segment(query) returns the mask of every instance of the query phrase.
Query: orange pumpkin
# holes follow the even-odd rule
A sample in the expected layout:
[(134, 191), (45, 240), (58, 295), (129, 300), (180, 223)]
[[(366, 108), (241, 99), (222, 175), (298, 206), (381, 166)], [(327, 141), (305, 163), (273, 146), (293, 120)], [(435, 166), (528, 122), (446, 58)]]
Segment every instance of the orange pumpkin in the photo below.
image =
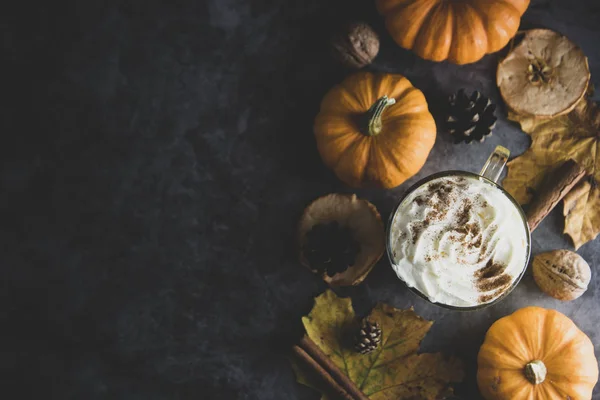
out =
[(386, 27), (392, 37), (401, 47), (412, 50), (422, 58), (435, 61), (448, 60), (457, 64), (464, 64), (478, 61), (486, 54), (501, 50), (516, 33), (519, 26), (521, 17), (529, 5), (530, 0), (377, 0), (377, 9), (385, 17)]
[(478, 368), (477, 379), (480, 390), (486, 400), (580, 400), (591, 399), (593, 389), (598, 379), (598, 366), (592, 342), (569, 318), (557, 311), (538, 307), (525, 307), (495, 322), (488, 331), (478, 356)]
[(408, 79), (400, 75), (376, 74), (365, 72), (358, 72), (330, 90), (323, 99), (320, 111), (316, 118), (314, 130), (318, 149), (325, 164), (334, 171), (341, 180), (354, 187), (374, 187), (391, 188), (399, 185), (419, 171), (422, 167), (435, 141), (436, 133), (436, 125), (421, 91), (412, 86)]

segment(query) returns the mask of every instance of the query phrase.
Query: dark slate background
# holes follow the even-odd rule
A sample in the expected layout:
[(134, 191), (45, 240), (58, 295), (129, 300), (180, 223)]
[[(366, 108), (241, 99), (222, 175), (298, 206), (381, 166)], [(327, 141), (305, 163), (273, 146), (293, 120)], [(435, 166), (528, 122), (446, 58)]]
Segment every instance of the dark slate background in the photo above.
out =
[[(32, 3), (24, 1), (0, 5), (0, 27), (2, 34), (2, 131), (0, 183), (1, 294), (0, 309), (0, 382), (3, 399), (36, 399), (318, 399), (316, 392), (296, 384), (285, 353), (302, 332), (300, 317), (311, 309), (312, 298), (327, 287), (297, 263), (293, 245), (295, 225), (303, 207), (316, 197), (334, 191), (351, 192), (321, 165), (312, 136), (312, 122), (324, 92), (346, 74), (328, 59), (324, 39), (344, 19), (360, 17), (372, 24), (381, 35), (381, 52), (371, 69), (404, 74), (425, 93), (436, 117), (442, 100), (459, 88), (477, 89), (498, 101), (494, 78), (496, 55), (467, 67), (427, 62), (396, 46), (385, 32), (371, 1), (328, 0), (88, 1), (63, 0)], [(491, 322), (529, 303), (565, 311), (592, 338), (599, 353), (600, 241), (594, 240), (579, 251), (593, 266), (594, 278), (586, 295), (571, 303), (561, 303), (542, 294), (528, 275), (508, 299), (493, 307), (473, 314), (440, 310), (408, 292), (383, 259), (361, 286), (338, 291), (352, 297), (359, 315), (381, 300), (402, 308), (414, 305), (418, 313), (437, 322), (423, 344), (424, 351), (444, 351), (465, 358), (469, 378), (458, 389), (467, 399), (478, 399), (475, 383), (476, 353)], [(600, 6), (597, 0), (533, 1), (522, 26), (545, 26), (561, 31), (581, 46), (589, 57), (594, 83), (600, 75)], [(528, 138), (504, 118), (504, 106), (495, 135), (482, 144), (453, 146), (443, 133), (419, 177), (451, 167), (477, 171), (494, 146), (502, 143), (518, 155), (528, 147)], [(534, 234), (534, 252), (571, 247), (563, 235), (559, 209)], [(407, 186), (388, 191), (358, 191), (387, 214)]]

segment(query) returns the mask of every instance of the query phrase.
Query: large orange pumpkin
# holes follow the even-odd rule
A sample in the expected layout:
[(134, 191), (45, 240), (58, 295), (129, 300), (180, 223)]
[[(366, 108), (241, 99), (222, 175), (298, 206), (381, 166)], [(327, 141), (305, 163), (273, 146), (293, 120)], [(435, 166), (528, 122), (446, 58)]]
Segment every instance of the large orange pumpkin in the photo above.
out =
[(435, 61), (449, 60), (454, 63), (463, 64), (474, 62), (482, 58), (485, 54), (497, 51), (504, 47), (516, 33), (519, 26), (521, 17), (529, 5), (530, 0), (377, 0), (377, 9), (385, 17), (386, 27), (392, 37), (401, 47), (412, 50), (422, 58)]
[(557, 311), (538, 307), (526, 307), (495, 322), (488, 331), (478, 356), (478, 367), (477, 380), (482, 395), (488, 400), (588, 400), (592, 398), (592, 391), (598, 379), (598, 366), (592, 342), (569, 318)]
[(389, 188), (397, 186), (415, 174), (422, 168), (435, 141), (436, 133), (436, 126), (424, 96), (421, 91), (412, 86), (408, 79), (400, 75), (378, 74), (359, 72), (347, 78), (328, 92), (321, 103), (321, 109), (316, 119), (314, 128), (318, 149), (325, 164), (334, 171), (341, 180), (354, 187), (376, 187)]

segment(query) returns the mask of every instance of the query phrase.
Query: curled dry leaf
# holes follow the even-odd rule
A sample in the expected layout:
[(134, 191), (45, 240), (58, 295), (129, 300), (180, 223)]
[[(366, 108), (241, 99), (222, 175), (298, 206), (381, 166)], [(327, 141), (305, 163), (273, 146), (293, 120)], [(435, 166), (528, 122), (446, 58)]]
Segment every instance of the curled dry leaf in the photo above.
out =
[(520, 114), (530, 115), (540, 117), (551, 117), (564, 114), (572, 110), (585, 94), (590, 80), (590, 72), (586, 56), (580, 48), (563, 35), (547, 29), (533, 29), (525, 32), (521, 41), (499, 64), (497, 72), (497, 83), (502, 97), (507, 105), (514, 111)]
[[(462, 381), (464, 375), (462, 361), (452, 357), (447, 357), (440, 353), (416, 353), (421, 342), (433, 324), (417, 315), (412, 309), (402, 310), (380, 303), (374, 308), (368, 318), (373, 321), (378, 321), (382, 330), (381, 345), (372, 353), (365, 355), (356, 352), (347, 339), (348, 334), (354, 332), (357, 326), (357, 321), (350, 298), (338, 298), (333, 291), (329, 290), (315, 298), (315, 305), (308, 316), (302, 317), (307, 334), (326, 355), (352, 380), (363, 393), (373, 400), (391, 400), (414, 399), (433, 400), (453, 395), (450, 383)], [(298, 365), (292, 363), (298, 382), (322, 391)], [(321, 400), (329, 399), (325, 394)]]
[(560, 300), (567, 301), (573, 300), (579, 297), (586, 291), (591, 278), (591, 271), (589, 265), (581, 256), (574, 252), (567, 250), (556, 250), (539, 254), (533, 259), (533, 275), (536, 282), (542, 291), (551, 296)]
[[(383, 224), (379, 213), (374, 205), (366, 200), (358, 199), (356, 195), (330, 194), (313, 201), (305, 210), (299, 224), (298, 233), (299, 249), (303, 248), (306, 235), (316, 224), (337, 221), (340, 225), (349, 227), (360, 246), (360, 250), (356, 258), (355, 264), (350, 267), (344, 272), (338, 273), (331, 277), (324, 273), (323, 278), (327, 283), (333, 286), (343, 286), (356, 285), (362, 282), (383, 254), (385, 249), (385, 238)], [(300, 256), (302, 264), (313, 270), (301, 251)]]
[(509, 113), (509, 119), (519, 122), (522, 129), (531, 136), (532, 142), (530, 149), (520, 156), (508, 163), (509, 169), (503, 185), (519, 203), (525, 204), (529, 202), (547, 174), (551, 174), (565, 161), (571, 158), (584, 168), (589, 176), (576, 185), (564, 198), (565, 233), (571, 237), (576, 249), (597, 236), (600, 231), (600, 189), (595, 182), (600, 182), (600, 110), (597, 104), (586, 98), (581, 101), (569, 114), (549, 119), (540, 119)]
[(594, 239), (600, 231), (600, 190), (598, 189), (597, 182), (599, 169), (598, 160), (600, 156), (596, 154), (597, 160), (596, 174), (588, 180), (581, 183), (565, 196), (563, 214), (565, 217), (565, 226), (564, 233), (568, 234), (573, 240), (576, 249), (587, 242)]

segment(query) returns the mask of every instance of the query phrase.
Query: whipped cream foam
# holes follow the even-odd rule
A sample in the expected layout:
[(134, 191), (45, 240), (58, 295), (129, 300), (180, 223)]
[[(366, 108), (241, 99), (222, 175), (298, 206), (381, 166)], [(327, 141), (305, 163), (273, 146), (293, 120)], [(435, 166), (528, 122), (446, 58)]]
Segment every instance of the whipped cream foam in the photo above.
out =
[(450, 176), (435, 179), (413, 191), (398, 208), (392, 221), (390, 248), (393, 260), (392, 265), (398, 276), (410, 286), (418, 290), (432, 301), (458, 307), (469, 307), (492, 302), (510, 288), (526, 266), (529, 252), (528, 245), (528, 233), (518, 209), (502, 191), (493, 185), (474, 177)]

